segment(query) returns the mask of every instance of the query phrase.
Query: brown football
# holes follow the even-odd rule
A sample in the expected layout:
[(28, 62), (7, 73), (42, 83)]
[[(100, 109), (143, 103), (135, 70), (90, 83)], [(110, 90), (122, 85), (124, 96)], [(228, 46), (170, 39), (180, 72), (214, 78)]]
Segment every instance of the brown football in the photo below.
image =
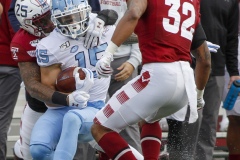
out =
[(60, 72), (57, 78), (56, 83), (56, 89), (61, 92), (68, 93), (70, 93), (76, 90), (75, 84), (75, 80), (74, 76), (77, 71), (79, 74), (79, 76), (81, 80), (85, 79), (85, 75), (86, 76), (84, 71), (81, 70), (83, 69), (76, 67), (70, 67)]

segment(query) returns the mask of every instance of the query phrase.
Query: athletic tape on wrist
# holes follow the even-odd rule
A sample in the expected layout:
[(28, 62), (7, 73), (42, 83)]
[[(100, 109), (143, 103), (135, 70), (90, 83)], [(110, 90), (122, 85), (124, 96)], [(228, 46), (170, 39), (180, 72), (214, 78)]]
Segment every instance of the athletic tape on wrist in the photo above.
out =
[(198, 99), (203, 97), (204, 92), (204, 88), (203, 90), (199, 90), (196, 88), (197, 93), (197, 97)]
[(114, 54), (118, 48), (118, 46), (111, 41), (108, 43), (108, 46), (105, 51), (106, 52), (110, 52), (108, 53)]
[(67, 95), (59, 92), (55, 91), (52, 96), (52, 102), (55, 104), (63, 105), (64, 106), (68, 106), (67, 101)]

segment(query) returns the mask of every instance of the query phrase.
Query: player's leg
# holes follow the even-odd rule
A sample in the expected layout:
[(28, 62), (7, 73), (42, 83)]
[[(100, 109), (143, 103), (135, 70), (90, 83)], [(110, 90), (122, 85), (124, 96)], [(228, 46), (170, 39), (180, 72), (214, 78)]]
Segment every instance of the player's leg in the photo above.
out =
[[(63, 124), (61, 136), (58, 144), (55, 151), (54, 155), (54, 159), (57, 160), (72, 160), (76, 152), (77, 146), (78, 141), (83, 142), (88, 142), (92, 140), (93, 140), (93, 138), (91, 134), (90, 129), (93, 123), (93, 119), (95, 115), (99, 109), (98, 109), (91, 107), (86, 107), (86, 108), (79, 110), (81, 109), (76, 109), (68, 111), (65, 115), (63, 120)], [(103, 101), (102, 103), (101, 102), (102, 106), (104, 105)]]
[[(14, 148), (15, 153), (21, 153), (23, 159), (26, 160), (32, 160), (32, 158), (29, 147), (31, 134), (33, 128), (36, 122), (43, 113), (37, 112), (31, 109), (28, 104), (27, 104), (25, 108), (24, 109), (23, 113), (21, 117), (20, 135), (21, 138), (20, 145), (18, 148)], [(15, 146), (17, 147), (17, 145)]]
[(55, 109), (49, 109), (39, 118), (34, 127), (32, 131), (30, 146), (30, 151), (32, 156), (34, 160), (50, 160), (53, 158), (53, 154), (56, 146), (59, 140), (62, 128), (62, 123), (64, 115), (68, 110), (72, 109), (72, 107), (63, 107), (65, 108)]
[[(116, 92), (112, 98), (108, 102), (106, 106), (101, 111), (97, 113), (95, 123), (92, 128), (92, 133), (94, 137), (98, 143), (107, 153), (111, 158), (119, 156), (123, 159), (135, 159), (130, 152), (127, 144), (117, 133), (126, 127), (126, 126), (134, 124), (141, 120), (146, 118), (147, 122), (155, 122), (160, 118), (165, 117), (175, 112), (180, 109), (187, 104), (187, 97), (182, 72), (179, 66), (179, 63), (174, 63), (172, 64), (149, 64), (143, 67), (143, 70), (141, 75), (135, 78), (126, 85)], [(117, 149), (113, 149), (113, 145), (118, 147)], [(158, 155), (160, 151), (158, 151)]]
[[(89, 144), (93, 147), (91, 148), (95, 148), (99, 154), (99, 155), (98, 159), (101, 160), (110, 160), (110, 159), (100, 146), (99, 147), (98, 143), (94, 140), (90, 141)], [(138, 160), (142, 160), (144, 159), (141, 153), (138, 152), (135, 148), (130, 145), (129, 146), (132, 152), (136, 158)]]
[(157, 121), (153, 123), (147, 123), (144, 121), (142, 121), (138, 124), (140, 124), (141, 132), (141, 141), (142, 151), (145, 159), (156, 159), (159, 157), (160, 151), (161, 146), (162, 132), (159, 122), (160, 121)]
[[(131, 80), (138, 75), (137, 70), (134, 70), (132, 74), (126, 80), (122, 81), (117, 81), (114, 79), (116, 74), (120, 72), (116, 69), (129, 59), (129, 56), (125, 56), (127, 57), (123, 57), (115, 59), (114, 60), (111, 64), (111, 66), (113, 69), (113, 75), (111, 76), (111, 80), (110, 85), (108, 91), (109, 96), (112, 97), (114, 93)], [(127, 143), (133, 147), (141, 153), (140, 139), (140, 135), (139, 128), (137, 124), (133, 124), (133, 125), (127, 127), (123, 130), (120, 133), (120, 134), (127, 142)], [(130, 50), (130, 47), (129, 48)]]

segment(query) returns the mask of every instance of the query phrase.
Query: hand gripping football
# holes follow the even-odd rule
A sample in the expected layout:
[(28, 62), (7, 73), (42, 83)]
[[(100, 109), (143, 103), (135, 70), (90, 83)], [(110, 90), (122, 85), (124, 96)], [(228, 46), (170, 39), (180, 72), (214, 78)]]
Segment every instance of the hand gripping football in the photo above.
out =
[(80, 79), (83, 80), (84, 80), (86, 75), (85, 76), (85, 72), (79, 67), (70, 67), (60, 72), (57, 78), (56, 83), (56, 89), (61, 92), (68, 93), (70, 93), (76, 90), (75, 79), (74, 75), (78, 72), (79, 74)]

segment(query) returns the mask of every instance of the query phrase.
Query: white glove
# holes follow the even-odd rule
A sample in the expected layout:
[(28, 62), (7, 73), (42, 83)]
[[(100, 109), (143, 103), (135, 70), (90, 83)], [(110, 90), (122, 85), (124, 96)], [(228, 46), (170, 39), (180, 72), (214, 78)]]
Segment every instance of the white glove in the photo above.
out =
[(96, 64), (96, 70), (99, 78), (104, 77), (102, 78), (106, 78), (112, 75), (113, 71), (113, 70), (110, 65), (111, 61), (113, 61), (113, 54), (112, 54), (109, 52), (104, 52), (102, 57), (101, 58)]
[(205, 104), (205, 102), (202, 96), (201, 98), (197, 99), (197, 109), (199, 110), (203, 108)]
[(87, 106), (87, 103), (90, 97), (90, 96), (87, 92), (79, 90), (77, 90), (68, 95), (68, 105), (71, 106), (75, 107), (84, 108)]
[(104, 28), (105, 22), (99, 18), (95, 18), (95, 20), (93, 24), (92, 22), (89, 26), (89, 28), (85, 37), (84, 46), (84, 47), (88, 49), (99, 45), (101, 37), (102, 37), (102, 33)]
[(82, 80), (79, 78), (79, 74), (78, 72), (74, 75), (75, 79), (75, 82), (76, 90), (79, 90), (84, 91), (88, 93), (92, 86), (93, 86), (94, 82), (94, 76), (92, 71), (86, 68), (81, 68), (82, 70), (85, 74), (85, 78), (86, 79)]
[(205, 102), (203, 98), (204, 90), (205, 89), (201, 90), (196, 89), (197, 93), (197, 109), (199, 110), (203, 108), (205, 104)]
[(207, 43), (208, 48), (210, 52), (217, 53), (217, 50), (221, 47), (219, 45), (211, 43), (212, 42), (206, 41)]

